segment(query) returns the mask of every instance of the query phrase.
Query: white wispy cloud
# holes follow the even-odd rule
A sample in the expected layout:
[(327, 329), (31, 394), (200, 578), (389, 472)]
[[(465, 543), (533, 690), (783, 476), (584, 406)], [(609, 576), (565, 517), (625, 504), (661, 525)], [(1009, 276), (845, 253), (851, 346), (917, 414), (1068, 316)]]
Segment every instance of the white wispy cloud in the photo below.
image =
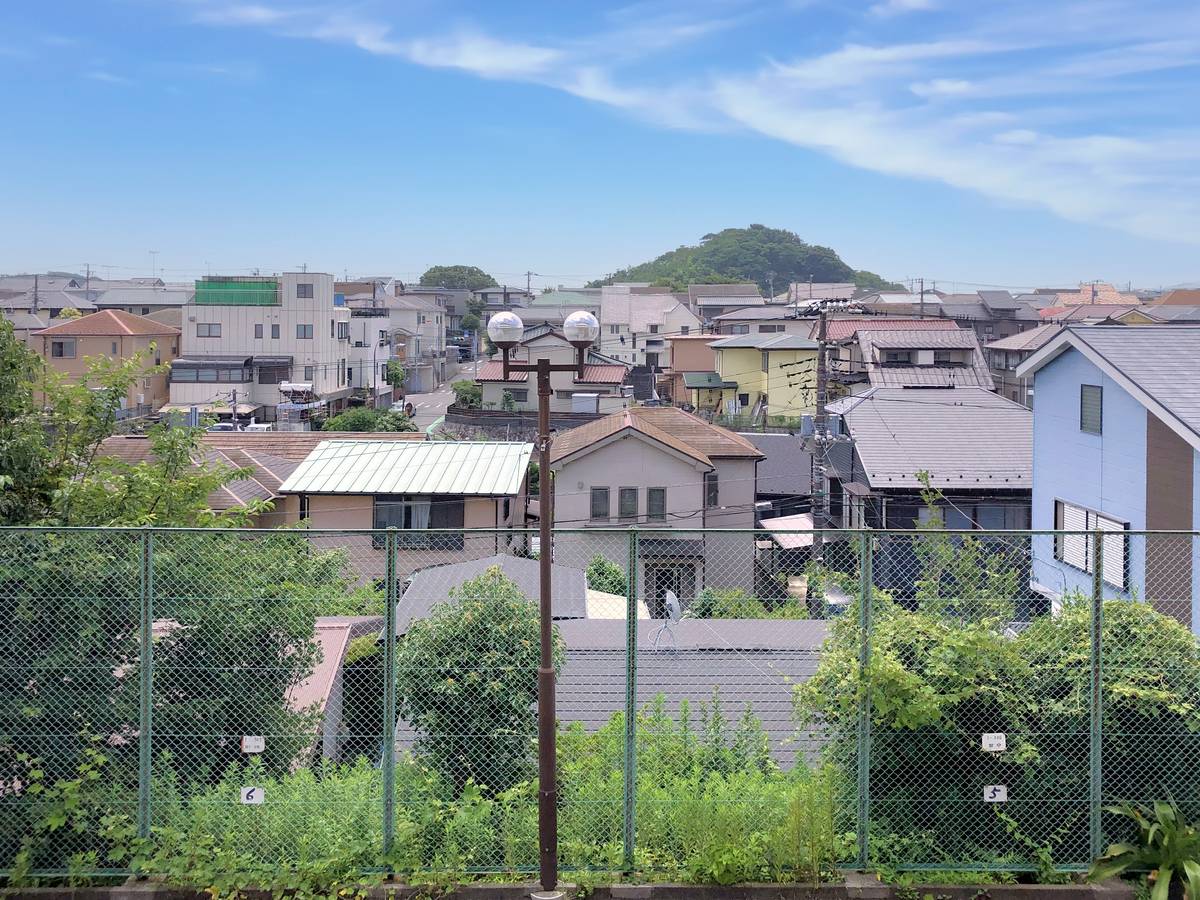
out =
[[(663, 127), (697, 130), (744, 130), (829, 156), (851, 166), (899, 177), (932, 181), (981, 194), (1001, 204), (1046, 209), (1067, 220), (1104, 225), (1151, 238), (1200, 243), (1200, 196), (1189, 188), (1200, 182), (1200, 128), (1176, 125), (1181, 100), (1155, 91), (1143, 76), (1200, 66), (1197, 10), (1186, 1), (1150, 10), (1129, 0), (1073, 2), (1046, 11), (1038, 0), (1005, 0), (923, 34), (920, 41), (870, 40), (860, 28), (839, 45), (825, 41), (821, 52), (759, 61), (736, 53), (704, 59), (703, 76), (682, 76), (666, 65), (655, 68), (659, 50), (705, 40), (744, 21), (747, 11), (731, 0), (705, 15), (670, 0), (644, 0), (609, 15), (611, 30), (591, 35), (511, 39), (479, 28), (459, 28), (446, 33), (409, 33), (380, 20), (350, 17), (335, 9), (245, 5), (206, 5), (197, 22), (269, 28), (281, 34), (342, 44), (431, 68), (455, 69), (484, 78), (536, 83), (620, 110)], [(950, 10), (930, 0), (881, 0), (867, 7), (863, 23), (937, 9), (937, 21)], [(1127, 94), (1142, 121), (1137, 129), (1116, 129), (1110, 111), (1117, 93)]]
[(128, 85), (133, 83), (132, 79), (101, 69), (87, 71), (84, 75), (87, 79), (104, 83), (118, 85)]

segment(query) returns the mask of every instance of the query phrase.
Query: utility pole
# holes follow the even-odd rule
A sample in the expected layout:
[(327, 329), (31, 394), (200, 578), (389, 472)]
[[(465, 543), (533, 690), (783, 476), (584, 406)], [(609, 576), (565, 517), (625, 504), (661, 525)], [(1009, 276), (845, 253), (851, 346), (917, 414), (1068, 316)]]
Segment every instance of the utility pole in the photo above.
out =
[(523, 274), (525, 274), (526, 278), (526, 291), (527, 295), (532, 296), (531, 287), (531, 278), (539, 274), (528, 270)]
[(776, 274), (772, 271), (769, 271), (767, 274), (769, 286), (769, 300), (774, 300), (774, 295), (773, 280)]
[(923, 277), (919, 279), (920, 286), (919, 305), (919, 317), (924, 319), (924, 295), (925, 291), (924, 286), (924, 281)]
[(231, 392), (232, 399), (231, 404), (231, 423), (235, 431), (237, 426), (237, 406), (238, 392), (236, 388), (233, 388)]

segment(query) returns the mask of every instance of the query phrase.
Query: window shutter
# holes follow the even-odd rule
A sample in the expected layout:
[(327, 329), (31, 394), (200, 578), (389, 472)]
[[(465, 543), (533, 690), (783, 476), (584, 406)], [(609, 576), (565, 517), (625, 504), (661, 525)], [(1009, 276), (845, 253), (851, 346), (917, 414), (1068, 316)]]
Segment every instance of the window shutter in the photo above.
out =
[(1102, 433), (1102, 387), (1094, 385), (1080, 385), (1080, 429), (1085, 432), (1098, 435)]
[(1126, 552), (1127, 540), (1123, 523), (1101, 516), (1092, 515), (1093, 527), (1106, 533), (1101, 540), (1102, 548), (1102, 570), (1103, 582), (1123, 590), (1125, 586)]
[[(1062, 536), (1062, 558), (1064, 562), (1083, 570), (1088, 569), (1089, 549), (1089, 537), (1085, 535), (1073, 534)], [(1088, 530), (1087, 512), (1079, 507), (1066, 503), (1062, 503), (1062, 530), (1067, 531), (1083, 532)]]

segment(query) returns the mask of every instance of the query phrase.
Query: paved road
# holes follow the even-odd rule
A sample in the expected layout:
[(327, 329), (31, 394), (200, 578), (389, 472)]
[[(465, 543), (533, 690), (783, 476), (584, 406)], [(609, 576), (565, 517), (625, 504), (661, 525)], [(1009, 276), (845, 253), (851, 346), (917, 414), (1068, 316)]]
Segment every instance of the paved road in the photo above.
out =
[(415, 408), (414, 423), (422, 430), (430, 425), (437, 419), (445, 414), (446, 407), (453, 401), (453, 392), (447, 383), (433, 392), (421, 394), (411, 394), (406, 397), (407, 402), (411, 402)]

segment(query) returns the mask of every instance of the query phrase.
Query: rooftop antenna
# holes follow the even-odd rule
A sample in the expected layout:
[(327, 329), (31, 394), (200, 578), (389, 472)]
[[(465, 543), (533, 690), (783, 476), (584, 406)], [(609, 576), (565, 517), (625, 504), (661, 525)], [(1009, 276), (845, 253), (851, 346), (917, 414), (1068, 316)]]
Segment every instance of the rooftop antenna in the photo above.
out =
[(655, 631), (653, 635), (653, 647), (654, 651), (660, 650), (660, 643), (664, 635), (669, 638), (672, 649), (677, 649), (677, 642), (671, 626), (682, 618), (682, 608), (677, 596), (673, 591), (667, 589), (665, 593), (664, 605), (667, 617)]

